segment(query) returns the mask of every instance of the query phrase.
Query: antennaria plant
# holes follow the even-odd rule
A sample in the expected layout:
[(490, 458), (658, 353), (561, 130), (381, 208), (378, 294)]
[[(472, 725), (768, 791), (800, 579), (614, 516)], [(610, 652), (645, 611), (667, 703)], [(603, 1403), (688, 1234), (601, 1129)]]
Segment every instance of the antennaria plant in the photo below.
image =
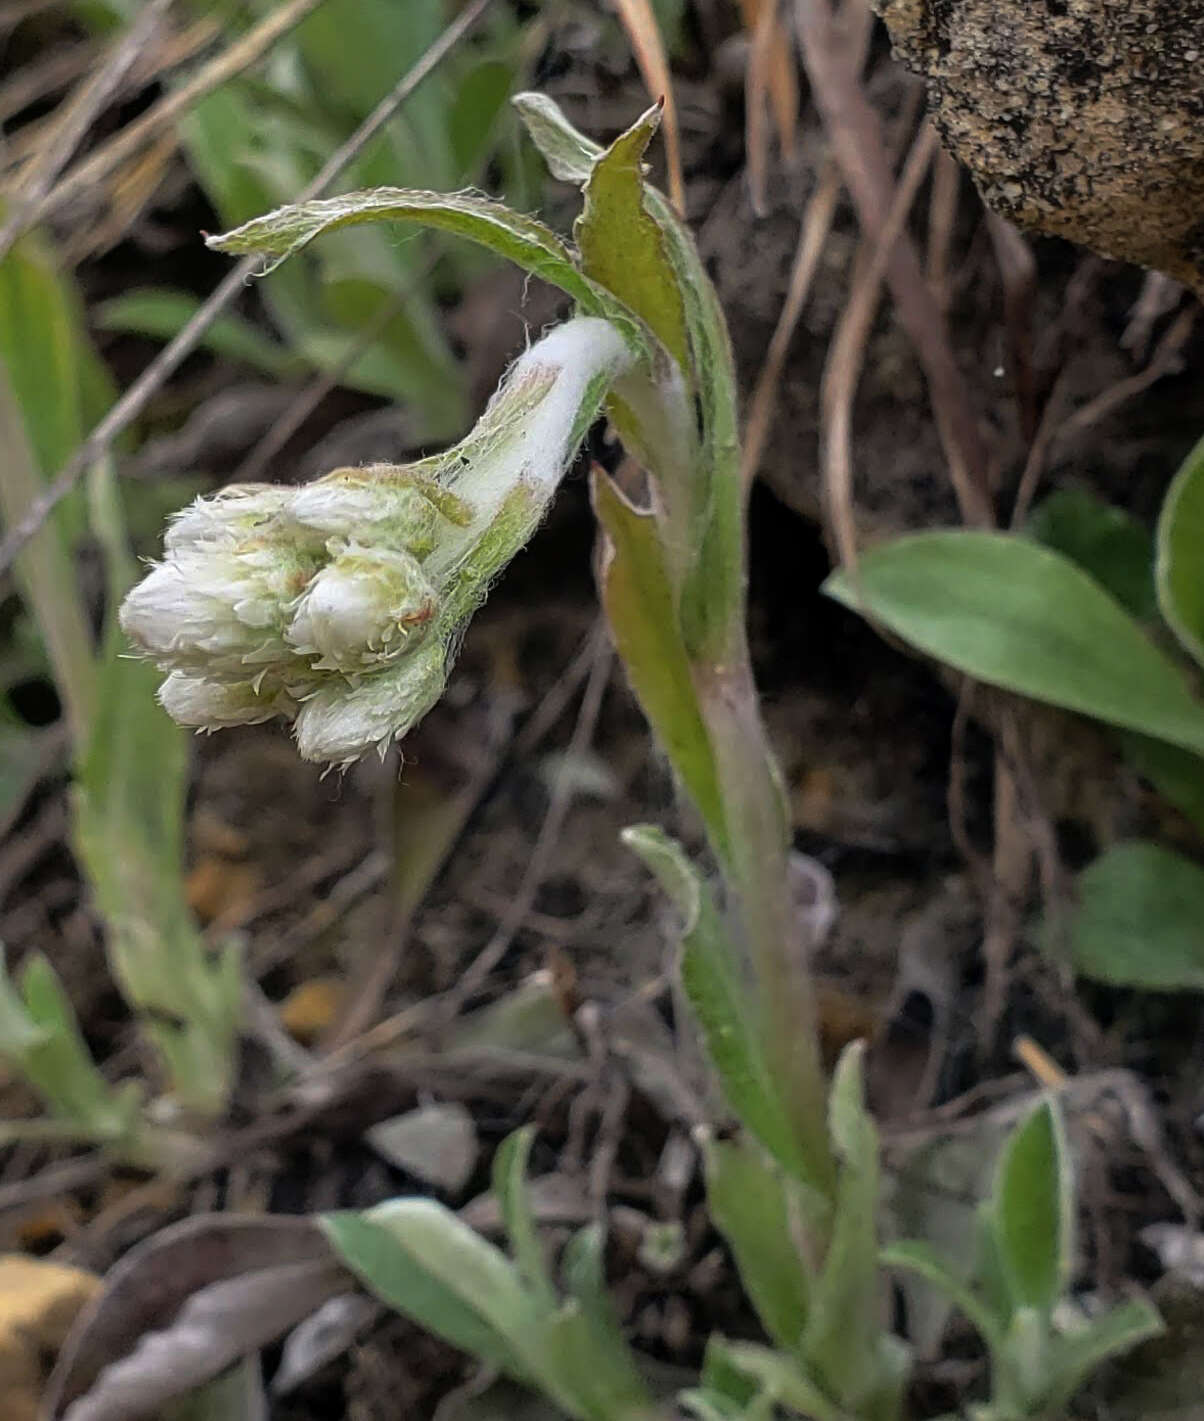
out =
[[(660, 118), (654, 107), (604, 150), (577, 133), (546, 98), (524, 94), (516, 105), (555, 176), (579, 185), (583, 200), (571, 247), (539, 222), (479, 197), (382, 189), (279, 209), (209, 242), (225, 252), (266, 254), (270, 270), (328, 232), (366, 222), (422, 223), (485, 245), (566, 291), (578, 313), (521, 356), (470, 436), (449, 452), (410, 466), (339, 470), (304, 488), (236, 487), (191, 506), (169, 528), (165, 558), (126, 599), (121, 622), (138, 647), (168, 673), (159, 696), (178, 721), (205, 729), (282, 715), (306, 758), (340, 765), (404, 735), (439, 697), (464, 626), (495, 576), (532, 534), (600, 407), (648, 476), (638, 500), (595, 468), (591, 496), (604, 539), (599, 586), (614, 642), (650, 724), (704, 825), (723, 888), (720, 900), (680, 847), (656, 827), (632, 827), (625, 836), (681, 911), (681, 977), (743, 1137), (702, 1141), (711, 1205), (774, 1347), (712, 1340), (702, 1381), (681, 1399), (703, 1421), (769, 1415), (776, 1405), (825, 1421), (887, 1421), (901, 1412), (909, 1352), (885, 1327), (887, 1297), (877, 1243), (879, 1140), (865, 1106), (860, 1048), (845, 1052), (829, 1092), (822, 1075), (805, 954), (788, 894), (788, 832), (779, 777), (761, 717), (746, 640), (746, 509), (731, 351), (718, 302), (687, 230), (644, 176), (643, 160)], [(494, 1177), (513, 1257), (485, 1243), (435, 1203), (405, 1200), (325, 1222), (343, 1257), (380, 1296), (513, 1377), (541, 1387), (568, 1415), (605, 1421), (656, 1411), (602, 1296), (599, 1236), (589, 1229), (567, 1248), (559, 1288), (549, 1274), (525, 1196), (526, 1135), (499, 1154)], [(1013, 1150), (1004, 1213), (1020, 1216), (1033, 1200), (1069, 1201), (1061, 1147)], [(1055, 1388), (1052, 1346), (1025, 1353), (1023, 1384), (1004, 1366), (1008, 1390), (993, 1415), (1042, 1415)], [(1096, 1342), (1096, 1356), (1158, 1325), (1142, 1308)], [(1043, 1244), (1001, 1227), (996, 1249), (1014, 1272)], [(1056, 1331), (1042, 1294), (1041, 1338)], [(1067, 1282), (1060, 1263), (1048, 1275), (1057, 1294)]]

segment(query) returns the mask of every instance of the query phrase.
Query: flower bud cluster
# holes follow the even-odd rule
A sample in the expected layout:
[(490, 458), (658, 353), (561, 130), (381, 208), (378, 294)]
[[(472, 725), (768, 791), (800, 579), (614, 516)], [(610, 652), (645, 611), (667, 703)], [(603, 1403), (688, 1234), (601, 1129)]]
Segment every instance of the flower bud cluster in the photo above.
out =
[(555, 330), (518, 360), (470, 436), (447, 453), (408, 467), (384, 465), (338, 470), (306, 486), (235, 485), (184, 508), (166, 531), (163, 558), (126, 597), (120, 623), (135, 646), (167, 673), (159, 699), (177, 722), (208, 731), (282, 717), (291, 720), (299, 750), (306, 759), (342, 765), (403, 735), (435, 704), (445, 687), (449, 659), (466, 622), (496, 576), (533, 533), (610, 381), (631, 359), (615, 330), (602, 320), (580, 317)]

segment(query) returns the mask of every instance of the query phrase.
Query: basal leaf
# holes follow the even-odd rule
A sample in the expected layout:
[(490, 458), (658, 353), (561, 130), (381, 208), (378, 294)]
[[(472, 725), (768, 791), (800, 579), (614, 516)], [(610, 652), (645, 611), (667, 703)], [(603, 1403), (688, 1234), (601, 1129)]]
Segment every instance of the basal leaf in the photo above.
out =
[(493, 1185), (514, 1257), (526, 1283), (550, 1313), (556, 1301), (541, 1243), (538, 1237), (528, 1190), (527, 1168), (535, 1131), (531, 1125), (510, 1134), (498, 1149), (493, 1165)]
[(999, 1260), (1015, 1310), (1030, 1308), (1048, 1314), (1058, 1300), (1068, 1274), (1072, 1223), (1072, 1191), (1064, 1129), (1057, 1107), (1050, 1097), (1040, 1103), (1014, 1131), (1005, 1147), (993, 1195), (992, 1214)]
[(1141, 621), (1151, 620), (1157, 611), (1154, 578), (1154, 541), (1148, 529), (1129, 513), (1080, 488), (1068, 487), (1052, 492), (1034, 511), (1027, 530), (1042, 544), (1064, 554), (1100, 583), (1124, 608)]
[(1126, 756), (1136, 771), (1152, 783), (1157, 792), (1189, 820), (1200, 833), (1204, 835), (1204, 756), (1147, 736), (1128, 734), (1121, 738)]
[(812, 1370), (824, 1379), (827, 1391), (852, 1409), (878, 1392), (882, 1380), (874, 1374), (881, 1329), (877, 1307), (878, 1287), (878, 1251), (879, 1155), (877, 1131), (864, 1105), (863, 1043), (855, 1042), (845, 1049), (835, 1071), (830, 1096), (830, 1125), (833, 1144), (840, 1161), (831, 1237), (822, 1270), (812, 1290), (809, 1316), (803, 1340), (803, 1354)]
[(813, 1421), (849, 1421), (844, 1412), (828, 1398), (816, 1383), (804, 1373), (794, 1359), (779, 1351), (750, 1342), (734, 1341), (713, 1337), (707, 1348), (707, 1372), (723, 1373), (730, 1370), (746, 1378), (774, 1402)]
[(882, 1250), (878, 1258), (883, 1267), (913, 1274), (929, 1283), (951, 1301), (971, 1322), (990, 1346), (999, 1347), (1003, 1338), (1003, 1323), (969, 1285), (958, 1276), (955, 1266), (944, 1259), (929, 1244), (916, 1240), (901, 1240)]
[(1157, 533), (1156, 579), (1159, 604), (1163, 615), (1182, 644), (1198, 663), (1204, 666), (1204, 440), (1192, 450), (1176, 475), (1163, 503)]
[(360, 224), (375, 222), (413, 223), (450, 232), (487, 247), (573, 296), (584, 313), (607, 318), (618, 328), (634, 352), (645, 354), (648, 348), (646, 334), (622, 302), (578, 269), (567, 246), (544, 223), (472, 193), (444, 194), (392, 188), (379, 188), (280, 208), (221, 235), (207, 238), (208, 246), (233, 254), (262, 253), (271, 258), (269, 272), (325, 233)]
[(539, 1334), (539, 1311), (531, 1295), (525, 1291), (516, 1268), (500, 1252), (442, 1206), (428, 1199), (397, 1199), (363, 1213), (346, 1212), (324, 1215), (320, 1221), (325, 1235), (338, 1255), (382, 1301), (453, 1344), (520, 1380), (529, 1380), (534, 1372), (525, 1354)]
[(1081, 1331), (1060, 1336), (1055, 1339), (1049, 1364), (1055, 1379), (1047, 1394), (1050, 1406), (1061, 1408), (1103, 1363), (1128, 1351), (1140, 1344), (1162, 1335), (1166, 1329), (1158, 1312), (1150, 1303), (1139, 1299), (1121, 1304), (1088, 1321)]
[(568, 1333), (577, 1341), (577, 1361), (573, 1371), (576, 1387), (589, 1407), (603, 1421), (622, 1421), (626, 1418), (651, 1420), (658, 1412), (624, 1337), (612, 1302), (606, 1290), (603, 1266), (604, 1237), (601, 1227), (595, 1224), (578, 1231), (564, 1248), (563, 1279), (572, 1303), (562, 1311), (562, 1317), (574, 1317)]
[(1078, 973), (1114, 985), (1159, 990), (1204, 990), (1204, 869), (1177, 853), (1149, 842), (1133, 841), (1112, 845), (1080, 874), (1077, 881), (1077, 902), (1071, 911), (1068, 936), (1071, 960)]
[(1021, 537), (971, 530), (943, 530), (906, 536), (871, 550), (861, 558), (856, 576), (837, 571), (823, 589), (845, 605), (876, 620), (918, 649), (988, 683), (1204, 753), (1204, 705), (1193, 697), (1180, 670), (1152, 642), (1112, 597), (1067, 558)]

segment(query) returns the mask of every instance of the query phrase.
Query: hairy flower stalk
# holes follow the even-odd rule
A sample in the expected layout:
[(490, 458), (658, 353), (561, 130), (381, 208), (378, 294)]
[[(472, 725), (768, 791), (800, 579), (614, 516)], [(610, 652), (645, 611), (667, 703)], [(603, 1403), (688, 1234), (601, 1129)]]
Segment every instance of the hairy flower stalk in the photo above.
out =
[(605, 320), (581, 316), (553, 330), (514, 363), (474, 430), (452, 450), (410, 466), (380, 465), (334, 472), (307, 486), (235, 485), (183, 509), (166, 533), (164, 557), (129, 594), (121, 610), (121, 625), (136, 647), (167, 674), (158, 696), (177, 722), (206, 731), (281, 717), (291, 720), (300, 752), (306, 759), (341, 765), (403, 736), (440, 698), (464, 627), (496, 577), (535, 531), (613, 379), (629, 367), (632, 357), (619, 333)]

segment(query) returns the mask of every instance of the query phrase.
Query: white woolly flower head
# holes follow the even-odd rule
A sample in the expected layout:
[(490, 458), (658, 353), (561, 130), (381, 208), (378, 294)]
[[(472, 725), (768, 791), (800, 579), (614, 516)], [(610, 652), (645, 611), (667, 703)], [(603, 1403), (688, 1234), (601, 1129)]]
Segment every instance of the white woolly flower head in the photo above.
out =
[(314, 670), (337, 670), (352, 674), (391, 661), (412, 648), (431, 626), (438, 607), (438, 595), (415, 556), (403, 549), (351, 546), (340, 552), (315, 575), (299, 602), (285, 636), (300, 654), (315, 655)]
[(406, 733), (442, 695), (450, 659), (468, 620), (493, 580), (533, 533), (611, 381), (631, 360), (620, 336), (603, 320), (580, 317), (553, 331), (517, 361), (474, 430), (456, 448), (415, 465), (341, 469), (307, 486), (234, 485), (181, 511), (166, 531), (164, 557), (126, 597), (119, 620), (129, 639), (167, 674), (159, 699), (178, 723), (208, 730), (282, 716), (291, 721), (303, 757), (341, 765)]

